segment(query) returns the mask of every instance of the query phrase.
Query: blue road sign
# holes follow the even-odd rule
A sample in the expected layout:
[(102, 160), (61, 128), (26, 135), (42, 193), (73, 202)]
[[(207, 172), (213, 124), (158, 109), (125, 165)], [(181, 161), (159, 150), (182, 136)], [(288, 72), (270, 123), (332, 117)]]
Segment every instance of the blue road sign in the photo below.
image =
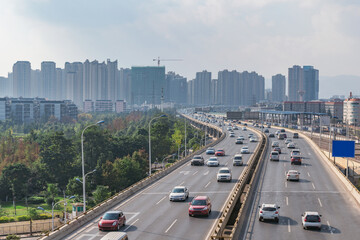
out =
[(335, 157), (349, 157), (354, 158), (355, 156), (355, 141), (343, 141), (333, 140), (332, 143), (332, 156)]

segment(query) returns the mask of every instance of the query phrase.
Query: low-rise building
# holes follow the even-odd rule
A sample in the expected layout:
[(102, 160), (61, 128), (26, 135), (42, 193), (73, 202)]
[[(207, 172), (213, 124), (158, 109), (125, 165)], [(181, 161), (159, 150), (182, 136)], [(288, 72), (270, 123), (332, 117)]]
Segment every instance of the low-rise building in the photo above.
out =
[(354, 98), (352, 97), (352, 93), (350, 93), (350, 97), (348, 99), (344, 100), (343, 109), (343, 119), (345, 123), (352, 125), (359, 125), (360, 123), (360, 98)]

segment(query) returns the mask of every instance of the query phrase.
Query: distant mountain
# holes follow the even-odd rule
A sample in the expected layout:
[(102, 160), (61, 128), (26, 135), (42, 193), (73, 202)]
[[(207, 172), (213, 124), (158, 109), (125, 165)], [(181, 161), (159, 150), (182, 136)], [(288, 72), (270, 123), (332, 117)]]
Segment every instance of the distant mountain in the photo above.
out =
[(360, 76), (347, 75), (331, 76), (332, 77), (326, 76), (321, 76), (320, 74), (319, 79), (320, 88), (319, 97), (322, 98), (328, 98), (334, 95), (343, 95), (348, 98), (350, 91), (355, 95), (360, 95)]

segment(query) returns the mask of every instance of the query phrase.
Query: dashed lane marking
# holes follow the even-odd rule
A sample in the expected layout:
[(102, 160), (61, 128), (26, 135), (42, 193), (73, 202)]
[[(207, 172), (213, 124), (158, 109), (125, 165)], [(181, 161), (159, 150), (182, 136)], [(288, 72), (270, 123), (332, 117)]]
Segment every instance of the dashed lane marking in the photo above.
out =
[(319, 197), (318, 200), (318, 201), (320, 205), (320, 207), (322, 207), (322, 203)]
[(192, 174), (195, 175), (199, 172), (197, 171)]
[(136, 219), (135, 221), (124, 229), (124, 231), (126, 231), (138, 221), (140, 219)]
[(157, 205), (167, 197), (165, 196), (159, 200), (156, 204)]
[(210, 181), (205, 185), (205, 189), (206, 188), (210, 185), (211, 181)]
[(170, 226), (169, 226), (165, 232), (166, 233), (170, 230), (173, 225), (177, 222), (177, 220), (176, 218)]

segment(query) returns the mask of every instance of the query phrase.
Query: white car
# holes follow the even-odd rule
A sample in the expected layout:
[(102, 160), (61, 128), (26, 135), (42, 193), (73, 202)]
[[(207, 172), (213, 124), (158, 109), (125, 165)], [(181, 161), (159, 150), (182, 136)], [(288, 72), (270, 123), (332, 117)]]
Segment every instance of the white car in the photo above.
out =
[(250, 138), (254, 136), (254, 134), (253, 133), (249, 133), (248, 136), (248, 138)]
[(250, 152), (248, 146), (245, 146), (241, 148), (241, 154), (249, 154)]
[(277, 151), (271, 151), (270, 156), (270, 161), (279, 161), (279, 152)]
[(242, 128), (243, 131), (247, 131), (247, 128), (245, 127)]
[(288, 143), (292, 142), (292, 140), (287, 138), (284, 143), (286, 144), (290, 144)]
[(294, 149), (295, 147), (295, 143), (291, 142), (287, 144), (287, 148), (289, 148), (290, 150), (290, 148)]
[(232, 131), (232, 127), (230, 126), (228, 126), (227, 129), (228, 131)]
[(274, 141), (273, 143), (272, 141), (272, 147), (279, 147), (279, 142), (278, 141)]
[(250, 142), (257, 142), (257, 139), (255, 137), (251, 137), (249, 141)]
[(189, 196), (189, 191), (187, 187), (183, 186), (175, 186), (171, 192), (170, 192), (169, 196), (169, 200), (172, 201), (185, 201)]
[(220, 168), (217, 174), (217, 179), (218, 183), (220, 181), (227, 181), (231, 182), (232, 178), (231, 170), (229, 168), (225, 167), (224, 168)]
[(289, 170), (286, 175), (286, 180), (288, 181), (293, 180), (295, 181), (299, 181), (300, 172), (299, 172), (296, 170)]
[(244, 136), (240, 135), (242, 136), (240, 136), (236, 139), (243, 140), (241, 141), (245, 140)]
[(291, 157), (296, 156), (300, 156), (300, 150), (298, 149), (293, 149), (291, 152)]
[(214, 166), (219, 166), (219, 162), (217, 157), (210, 157), (207, 162), (207, 166), (209, 167)]
[(302, 215), (302, 225), (304, 229), (311, 228), (316, 228), (319, 230), (321, 230), (321, 215), (317, 212), (312, 212), (308, 211), (303, 214)]
[(229, 136), (231, 137), (235, 137), (235, 133), (234, 132), (230, 132)]
[(238, 127), (235, 125), (233, 128), (233, 130), (238, 130)]
[(243, 164), (242, 155), (240, 154), (236, 154), (233, 158), (233, 166), (242, 166)]
[(279, 223), (279, 209), (280, 207), (275, 204), (261, 204), (263, 205), (259, 206), (259, 221), (268, 220), (275, 220), (275, 222)]

